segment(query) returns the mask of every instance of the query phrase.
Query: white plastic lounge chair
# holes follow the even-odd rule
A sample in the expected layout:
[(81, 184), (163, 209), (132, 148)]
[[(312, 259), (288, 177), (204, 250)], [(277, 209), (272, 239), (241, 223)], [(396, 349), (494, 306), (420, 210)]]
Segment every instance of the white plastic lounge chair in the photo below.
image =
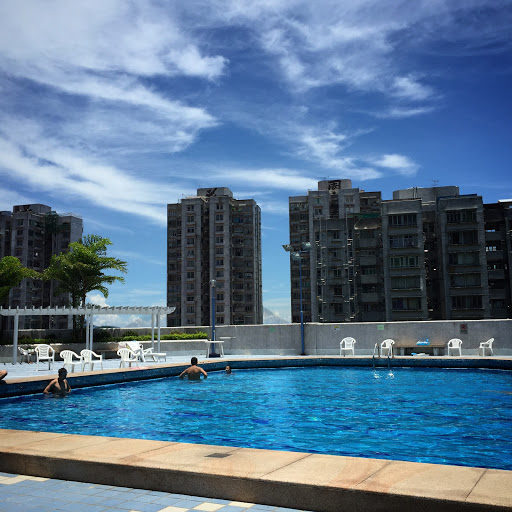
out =
[[(394, 340), (390, 339), (385, 339), (381, 344), (381, 356), (384, 357), (385, 355), (393, 357), (393, 345), (395, 344)], [(387, 354), (385, 354), (385, 351), (387, 351)]]
[(459, 351), (459, 356), (463, 355), (461, 353), (461, 349), (462, 341), (459, 339), (450, 339), (447, 345), (447, 355), (450, 355), (450, 351)]
[(120, 368), (125, 367), (126, 363), (130, 368), (132, 363), (138, 363), (139, 361), (137, 354), (130, 349), (128, 348), (120, 348), (117, 352), (117, 354), (120, 358)]
[(64, 361), (64, 367), (69, 366), (70, 368), (70, 373), (74, 372), (74, 367), (77, 365), (81, 365), (82, 363), (82, 357), (70, 350), (65, 350), (61, 352), (60, 351), (60, 356)]
[(35, 370), (38, 371), (38, 366), (40, 361), (48, 361), (48, 369), (51, 369), (51, 366), (54, 362), (55, 352), (53, 348), (49, 345), (45, 344), (41, 344), (36, 346), (35, 350), (36, 354), (36, 361), (37, 365)]
[(352, 337), (345, 337), (340, 343), (340, 355), (342, 355), (344, 351), (351, 351), (353, 356), (354, 354), (355, 356), (354, 344), (355, 346), (356, 340)]
[[(137, 356), (141, 361), (145, 362), (147, 358), (151, 357), (155, 361), (162, 358), (165, 362), (167, 353), (163, 352), (154, 352), (152, 348), (144, 349), (142, 344), (138, 341), (134, 340), (125, 342), (127, 348), (131, 349)], [(122, 345), (123, 341), (119, 344), (119, 348), (124, 348)]]
[(34, 352), (33, 350), (31, 351), (28, 350), (18, 346), (18, 351), (20, 352), (21, 356), (21, 360), (20, 364), (23, 363), (23, 359), (25, 358), (27, 363), (31, 363), (31, 359)]
[(482, 357), (486, 356), (485, 355), (485, 350), (489, 350), (491, 356), (493, 355), (493, 351), (492, 347), (494, 339), (495, 338), (492, 338), (485, 342), (481, 342), (479, 346), (479, 356), (480, 354), (480, 350), (482, 353)]
[(103, 356), (95, 353), (92, 351), (87, 349), (83, 349), (80, 353), (82, 360), (82, 372), (88, 363), (92, 372), (93, 371), (95, 363), (100, 363), (102, 370), (103, 368), (102, 360), (103, 362)]

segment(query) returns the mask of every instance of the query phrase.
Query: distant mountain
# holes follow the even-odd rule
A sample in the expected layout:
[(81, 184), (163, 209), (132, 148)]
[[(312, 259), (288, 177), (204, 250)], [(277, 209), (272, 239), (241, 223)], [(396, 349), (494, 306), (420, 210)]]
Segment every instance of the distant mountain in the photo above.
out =
[(266, 324), (287, 324), (291, 322), (287, 320), (286, 320), (264, 307), (263, 310), (263, 323)]

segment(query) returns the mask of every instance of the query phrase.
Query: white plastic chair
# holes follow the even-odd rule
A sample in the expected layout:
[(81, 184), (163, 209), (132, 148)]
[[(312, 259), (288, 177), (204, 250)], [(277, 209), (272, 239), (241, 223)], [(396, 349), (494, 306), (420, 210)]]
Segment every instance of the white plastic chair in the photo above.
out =
[(63, 367), (69, 366), (70, 368), (70, 373), (74, 372), (74, 367), (77, 365), (81, 365), (82, 363), (82, 357), (70, 350), (65, 350), (61, 352), (60, 351), (60, 356), (64, 361)]
[(36, 371), (38, 371), (38, 366), (40, 361), (48, 361), (48, 369), (51, 369), (51, 366), (54, 362), (55, 352), (53, 348), (49, 345), (45, 344), (37, 345), (35, 349), (37, 366), (36, 367)]
[(493, 355), (493, 351), (492, 346), (494, 339), (495, 338), (492, 338), (485, 342), (481, 342), (479, 346), (479, 356), (480, 354), (480, 350), (482, 353), (482, 357), (484, 357), (486, 352), (484, 351), (489, 350), (491, 356)]
[(461, 353), (461, 349), (462, 341), (459, 339), (450, 339), (447, 345), (447, 355), (450, 355), (450, 351), (459, 351), (459, 356), (463, 355)]
[(387, 355), (393, 357), (393, 346), (395, 343), (395, 341), (391, 339), (385, 339), (381, 344), (381, 356), (383, 357), (385, 356), (384, 351), (387, 351)]
[(29, 350), (23, 348), (18, 346), (18, 351), (20, 352), (21, 356), (21, 360), (20, 364), (23, 363), (23, 359), (26, 358), (26, 362), (29, 363), (31, 363), (31, 359), (33, 354), (34, 354), (34, 350), (29, 351)]
[(82, 371), (84, 371), (85, 366), (89, 363), (91, 371), (94, 371), (94, 363), (100, 363), (102, 371), (103, 367), (102, 360), (103, 362), (103, 356), (95, 353), (92, 351), (87, 349), (83, 349), (80, 353), (82, 360)]
[(117, 352), (117, 354), (120, 358), (120, 368), (125, 367), (126, 363), (130, 368), (132, 363), (138, 363), (139, 361), (137, 354), (130, 349), (128, 348), (120, 348)]
[(146, 362), (146, 358), (152, 358), (156, 362), (161, 359), (166, 360), (167, 354), (164, 352), (154, 352), (151, 347), (144, 349), (142, 344), (136, 340), (131, 340), (133, 341), (120, 342), (117, 349), (129, 348), (138, 357), (141, 362)]
[(340, 355), (344, 355), (342, 351), (351, 351), (353, 356), (354, 354), (355, 356), (354, 344), (355, 346), (356, 340), (352, 337), (345, 337), (340, 343)]

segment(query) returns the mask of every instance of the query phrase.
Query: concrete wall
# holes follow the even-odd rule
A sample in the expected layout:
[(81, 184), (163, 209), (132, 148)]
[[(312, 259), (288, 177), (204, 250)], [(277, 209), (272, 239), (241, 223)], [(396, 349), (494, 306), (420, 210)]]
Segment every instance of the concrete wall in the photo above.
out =
[[(305, 325), (305, 352), (309, 355), (332, 355), (339, 354), (339, 345), (342, 338), (350, 335), (356, 339), (356, 355), (371, 355), (376, 342), (380, 344), (384, 339), (390, 338), (396, 341), (415, 341), (427, 338), (432, 342), (439, 341), (445, 343), (452, 338), (462, 339), (462, 355), (478, 355), (478, 345), (494, 336), (494, 354), (501, 356), (512, 356), (512, 320), (495, 319), (495, 320), (391, 322), (387, 323), (360, 323), (322, 324), (310, 323)], [(234, 338), (225, 340), (224, 350), (227, 355), (297, 355), (301, 353), (300, 324), (279, 324), (277, 325), (254, 325), (220, 326), (216, 327), (216, 338), (227, 337)], [(187, 353), (192, 354), (205, 349), (202, 343), (168, 343), (162, 341), (161, 349), (173, 354)], [(161, 334), (177, 331), (186, 332), (205, 331), (211, 336), (211, 328), (203, 326), (191, 328), (161, 328)], [(127, 331), (135, 331), (141, 334), (150, 334), (151, 328), (138, 329), (113, 329), (113, 335), (118, 336)], [(13, 347), (0, 347), (0, 361), (5, 350), (10, 359)], [(78, 352), (85, 347), (77, 344), (70, 347)], [(38, 331), (32, 337), (43, 337), (44, 332)], [(5, 332), (3, 338), (12, 338), (12, 333)], [(32, 332), (21, 330), (20, 336)]]

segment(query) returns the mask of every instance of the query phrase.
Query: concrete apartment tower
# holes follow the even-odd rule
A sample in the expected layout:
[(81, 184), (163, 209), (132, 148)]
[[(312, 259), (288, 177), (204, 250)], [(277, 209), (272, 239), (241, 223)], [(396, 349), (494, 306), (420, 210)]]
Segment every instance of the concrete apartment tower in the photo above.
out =
[(215, 296), (215, 325), (263, 324), (261, 238), (261, 210), (253, 199), (236, 200), (228, 187), (198, 189), (196, 196), (184, 198), (178, 203), (168, 205), (168, 238), (167, 305), (177, 309), (167, 320), (167, 326), (211, 325), (212, 292)]
[[(40, 204), (15, 205), (12, 212), (4, 211), (0, 213), (0, 257), (9, 256), (14, 256), (18, 258), (23, 266), (41, 272), (48, 267), (52, 256), (67, 250), (70, 243), (78, 241), (82, 238), (83, 230), (83, 223), (82, 218), (74, 214), (58, 214), (48, 206)], [(55, 295), (54, 291), (57, 284), (53, 282), (44, 282), (33, 279), (25, 279), (19, 285), (11, 290), (9, 298), (8, 307), (61, 307), (69, 305), (69, 297), (65, 295)], [(21, 316), (20, 321), (20, 328), (31, 329), (47, 328), (52, 329), (66, 329), (72, 327), (72, 320), (66, 316), (53, 317), (47, 316)]]
[[(290, 244), (298, 251), (302, 243), (309, 242), (313, 249), (308, 253), (302, 253), (302, 276), (304, 320), (308, 322), (348, 322), (499, 318), (511, 317), (511, 278), (510, 271), (512, 202), (506, 201), (484, 206), (481, 196), (475, 194), (461, 195), (457, 186), (406, 189), (395, 191), (392, 200), (381, 200), (381, 192), (365, 192), (352, 186), (350, 180), (319, 181), (318, 191), (309, 191), (308, 196), (290, 197)], [(299, 263), (291, 259), (292, 321), (300, 322)]]

